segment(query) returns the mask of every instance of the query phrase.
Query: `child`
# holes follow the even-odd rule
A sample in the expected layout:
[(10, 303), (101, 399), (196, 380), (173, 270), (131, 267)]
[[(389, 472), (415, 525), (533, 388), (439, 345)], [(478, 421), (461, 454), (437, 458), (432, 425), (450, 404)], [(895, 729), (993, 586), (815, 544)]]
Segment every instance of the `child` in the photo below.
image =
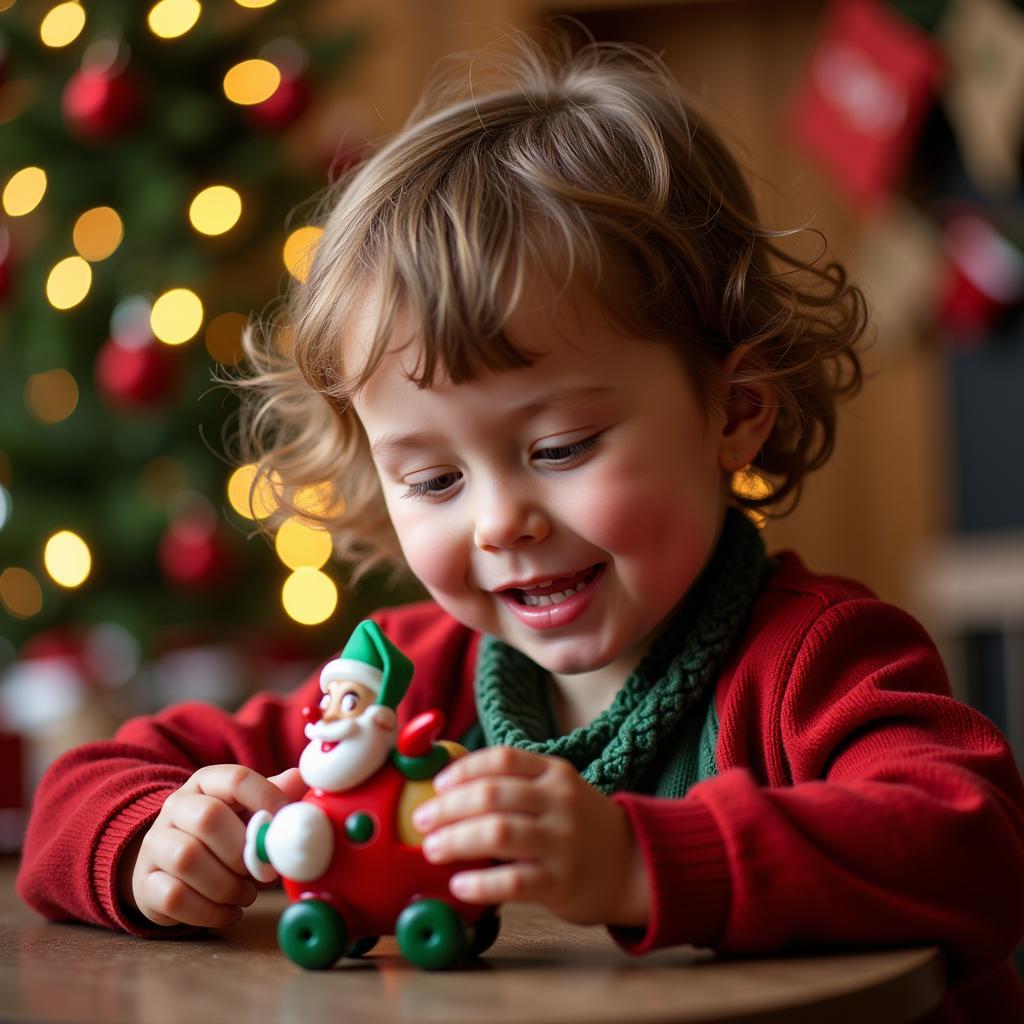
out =
[[(952, 700), (937, 651), (916, 621), (850, 580), (814, 575), (788, 550), (770, 558), (744, 508), (776, 509), (832, 451), (836, 401), (859, 386), (864, 302), (838, 265), (800, 268), (757, 223), (750, 195), (734, 162), (707, 126), (696, 121), (654, 57), (622, 47), (595, 46), (555, 61), (523, 43), (514, 86), (486, 95), (430, 97), (392, 141), (339, 182), (312, 267), (266, 345), (253, 350), (263, 469), (293, 488), (327, 481), (345, 511), (324, 516), (340, 554), (363, 572), (371, 564), (407, 565), (435, 601), (381, 612), (374, 618), (417, 667), (402, 720), (434, 705), (446, 712), (450, 735), (477, 749), (438, 777), (439, 794), (418, 811), (427, 857), (438, 862), (496, 858), (496, 867), (456, 873), (452, 889), (466, 902), (539, 901), (570, 922), (603, 923), (630, 952), (689, 942), (739, 954), (809, 947), (942, 943), (951, 969), (943, 1020), (1022, 1020), (1024, 996), (1009, 960), (1024, 924), (1024, 790), (1004, 738), (983, 716)], [(38, 911), (154, 936), (231, 923), (256, 896), (242, 864), (244, 811), (272, 810), (302, 792), (293, 768), (304, 743), (298, 708), (321, 698), (315, 675), (291, 697), (257, 696), (235, 715), (190, 704), (126, 724), (112, 741), (76, 749), (51, 768), (39, 791), (18, 886)], [(746, 466), (774, 481), (770, 496), (744, 497), (733, 486)]]

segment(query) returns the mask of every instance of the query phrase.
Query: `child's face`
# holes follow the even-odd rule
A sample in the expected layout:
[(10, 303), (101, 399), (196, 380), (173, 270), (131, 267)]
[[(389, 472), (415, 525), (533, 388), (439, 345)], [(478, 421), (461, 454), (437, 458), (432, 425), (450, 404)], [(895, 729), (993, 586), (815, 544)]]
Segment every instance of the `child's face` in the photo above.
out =
[[(556, 675), (591, 672), (611, 666), (624, 679), (647, 650), (661, 625), (690, 587), (713, 552), (725, 507), (725, 479), (720, 463), (722, 416), (707, 424), (689, 375), (668, 345), (627, 340), (583, 292), (577, 290), (552, 307), (517, 311), (508, 327), (513, 341), (545, 354), (530, 367), (488, 374), (458, 387), (440, 379), (432, 389), (420, 390), (405, 375), (415, 364), (416, 348), (390, 352), (354, 404), (373, 450), (389, 513), (410, 568), (440, 605), (462, 623), (498, 637)], [(552, 602), (550, 592), (573, 594)]]

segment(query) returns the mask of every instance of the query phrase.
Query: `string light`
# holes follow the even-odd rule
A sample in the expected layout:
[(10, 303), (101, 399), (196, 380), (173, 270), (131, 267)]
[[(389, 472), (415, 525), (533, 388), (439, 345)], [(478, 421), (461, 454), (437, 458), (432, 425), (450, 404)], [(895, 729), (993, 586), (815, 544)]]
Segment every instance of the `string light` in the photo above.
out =
[(74, 246), (80, 256), (91, 262), (102, 261), (111, 255), (120, 245), (124, 234), (122, 220), (115, 210), (107, 206), (100, 206), (86, 211), (76, 221), (72, 234)]
[(44, 170), (36, 166), (30, 166), (21, 169), (11, 176), (4, 188), (2, 198), (3, 209), (9, 216), (14, 217), (26, 215), (36, 208), (44, 196), (47, 185), (47, 177)]
[(233, 365), (243, 357), (242, 335), (248, 321), (246, 316), (236, 312), (229, 312), (219, 315), (208, 323), (205, 334), (205, 343), (210, 356), (218, 362), (225, 365)]
[(90, 289), (92, 281), (92, 272), (89, 263), (79, 256), (72, 256), (59, 261), (50, 272), (46, 284), (46, 297), (54, 308), (62, 310), (69, 309), (83, 301)]
[(335, 497), (332, 493), (332, 489), (329, 482), (315, 485), (306, 485), (297, 489), (293, 496), (292, 501), (296, 508), (314, 517), (339, 517), (344, 513), (345, 507), (344, 499), (339, 496)]
[(54, 48), (66, 47), (79, 36), (86, 22), (86, 12), (78, 2), (65, 2), (57, 5), (50, 9), (41, 22), (39, 32), (41, 41), (47, 46)]
[(153, 304), (150, 316), (150, 326), (155, 337), (169, 345), (178, 345), (188, 341), (197, 334), (202, 324), (203, 316), (203, 306), (198, 296), (187, 288), (175, 288), (160, 295)]
[(247, 464), (235, 470), (228, 479), (227, 490), (229, 503), (237, 513), (248, 519), (266, 519), (275, 512), (278, 506), (275, 493), (280, 493), (281, 482), (277, 474), (271, 474), (271, 480), (262, 475), (254, 493), (253, 484), (257, 477), (257, 465)]
[(241, 197), (235, 189), (222, 185), (215, 185), (204, 189), (197, 194), (192, 201), (189, 210), (189, 219), (195, 229), (203, 234), (212, 235), (223, 234), (235, 226), (241, 216), (242, 206)]
[(239, 105), (253, 105), (264, 101), (274, 94), (280, 84), (281, 76), (279, 69), (272, 63), (266, 60), (255, 58), (235, 64), (226, 74), (223, 81), (223, 90), (228, 100)]
[(27, 619), (39, 613), (42, 608), (42, 590), (34, 575), (21, 567), (9, 567), (0, 574), (0, 602), (8, 613), (17, 618)]
[(313, 226), (307, 226), (296, 229), (288, 237), (283, 248), (283, 261), (288, 271), (298, 280), (302, 282), (306, 280), (320, 239), (323, 233), (323, 229)]
[(303, 625), (315, 625), (324, 621), (334, 613), (338, 603), (338, 593), (334, 582), (317, 568), (305, 566), (296, 569), (288, 576), (282, 588), (282, 604), (289, 617)]
[(67, 588), (77, 587), (87, 578), (91, 570), (92, 558), (88, 545), (80, 536), (69, 530), (64, 530), (56, 533), (47, 540), (44, 549), (44, 565), (51, 578), (60, 585)]
[(234, 0), (238, 5), (245, 8), (256, 9), (269, 6), (276, 1), (274, 0)]
[(147, 17), (147, 23), (150, 29), (156, 36), (166, 39), (177, 38), (187, 33), (197, 22), (201, 13), (201, 6), (198, 0), (160, 0), (151, 9)]
[(71, 373), (65, 369), (59, 368), (47, 372), (31, 375), (26, 383), (25, 394), (25, 403), (32, 415), (45, 424), (55, 424), (67, 419), (74, 412), (79, 400), (79, 391), (77, 383)]
[(291, 569), (296, 569), (306, 566), (319, 569), (327, 562), (332, 553), (333, 547), (330, 535), (325, 530), (312, 527), (297, 517), (289, 517), (279, 528), (275, 538), (275, 549), (280, 560)]

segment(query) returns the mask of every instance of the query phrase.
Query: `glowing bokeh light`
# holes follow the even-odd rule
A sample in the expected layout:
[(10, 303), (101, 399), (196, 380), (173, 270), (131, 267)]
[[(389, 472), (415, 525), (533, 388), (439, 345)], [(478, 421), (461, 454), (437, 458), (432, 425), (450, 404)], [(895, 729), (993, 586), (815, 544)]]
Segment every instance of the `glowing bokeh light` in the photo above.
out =
[(1, 201), (4, 211), (10, 216), (14, 217), (26, 215), (37, 207), (44, 195), (47, 187), (47, 176), (44, 170), (37, 166), (27, 166), (11, 176), (4, 188)]
[[(275, 492), (280, 494), (281, 484), (280, 479), (275, 473), (269, 481), (265, 475), (261, 476), (254, 493), (252, 489), (257, 476), (257, 465), (247, 464), (235, 470), (230, 476), (227, 486), (228, 500), (234, 510), (245, 518), (265, 519), (274, 513), (278, 507)], [(250, 494), (252, 501), (250, 508)]]
[(192, 200), (189, 210), (189, 219), (195, 229), (203, 234), (212, 235), (223, 234), (235, 226), (241, 216), (242, 206), (241, 197), (235, 189), (224, 185), (213, 185), (202, 190)]
[(11, 496), (7, 490), (0, 484), (0, 529), (1, 531), (10, 517), (13, 508)]
[(27, 619), (39, 613), (42, 608), (42, 590), (34, 575), (21, 567), (9, 567), (0, 574), (0, 602), (8, 613), (17, 618)]
[(256, 9), (269, 6), (276, 1), (274, 0), (234, 0), (239, 6), (250, 9)]
[(254, 58), (236, 64), (226, 74), (223, 80), (223, 89), (228, 100), (239, 105), (253, 105), (262, 102), (272, 96), (280, 84), (281, 76), (279, 69), (270, 61)]
[(203, 318), (203, 307), (200, 299), (194, 292), (185, 288), (177, 288), (168, 291), (157, 298), (153, 304), (150, 316), (150, 326), (155, 337), (169, 345), (180, 345), (192, 338), (199, 332)]
[(92, 281), (92, 272), (89, 263), (80, 256), (72, 256), (59, 261), (50, 272), (46, 284), (46, 297), (53, 307), (60, 310), (69, 309), (79, 304), (88, 294)]
[(160, 38), (169, 39), (177, 38), (188, 32), (197, 22), (201, 13), (201, 6), (198, 0), (159, 0), (151, 9), (147, 17), (147, 23), (151, 31)]
[(242, 342), (242, 335), (248, 321), (247, 317), (237, 312), (227, 312), (216, 317), (208, 323), (205, 334), (205, 341), (207, 349), (212, 358), (223, 365), (232, 365), (240, 361), (244, 353)]
[(44, 564), (49, 575), (60, 585), (67, 588), (77, 587), (87, 578), (91, 570), (92, 558), (89, 547), (80, 536), (69, 530), (64, 530), (56, 533), (47, 540), (44, 549)]
[(311, 226), (306, 226), (293, 231), (288, 237), (283, 248), (283, 261), (289, 272), (298, 280), (305, 282), (320, 239), (323, 233), (322, 228)]
[(278, 530), (275, 539), (275, 549), (280, 560), (291, 569), (297, 569), (305, 566), (320, 568), (327, 562), (333, 552), (333, 547), (330, 535), (324, 530), (313, 527), (296, 517), (289, 517)]
[(282, 604), (288, 616), (302, 625), (315, 625), (324, 621), (334, 613), (338, 603), (338, 593), (334, 582), (317, 568), (305, 566), (293, 571), (286, 580), (282, 588)]
[(77, 406), (79, 398), (79, 389), (76, 381), (70, 372), (63, 368), (59, 368), (30, 376), (25, 387), (25, 405), (33, 416), (41, 422), (47, 424), (55, 424), (61, 422), (71, 416)]
[(123, 238), (124, 232), (122, 220), (115, 210), (105, 205), (85, 211), (77, 220), (74, 226), (72, 235), (75, 248), (81, 257), (91, 262), (102, 261), (111, 255), (119, 246)]
[(41, 22), (39, 32), (41, 41), (47, 46), (54, 48), (66, 47), (78, 37), (85, 25), (86, 13), (81, 4), (76, 2), (66, 2), (58, 4), (49, 10)]

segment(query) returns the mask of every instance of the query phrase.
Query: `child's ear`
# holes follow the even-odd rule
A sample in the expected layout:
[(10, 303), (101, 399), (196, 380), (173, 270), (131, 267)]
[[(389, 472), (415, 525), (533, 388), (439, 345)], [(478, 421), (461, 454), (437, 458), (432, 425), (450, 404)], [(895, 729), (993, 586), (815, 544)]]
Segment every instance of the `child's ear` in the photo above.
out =
[(748, 357), (750, 345), (740, 345), (730, 353), (723, 366), (724, 402), (719, 443), (719, 462), (722, 469), (731, 472), (743, 468), (755, 459), (771, 433), (777, 418), (778, 404), (774, 390), (768, 383), (758, 380), (756, 368)]

